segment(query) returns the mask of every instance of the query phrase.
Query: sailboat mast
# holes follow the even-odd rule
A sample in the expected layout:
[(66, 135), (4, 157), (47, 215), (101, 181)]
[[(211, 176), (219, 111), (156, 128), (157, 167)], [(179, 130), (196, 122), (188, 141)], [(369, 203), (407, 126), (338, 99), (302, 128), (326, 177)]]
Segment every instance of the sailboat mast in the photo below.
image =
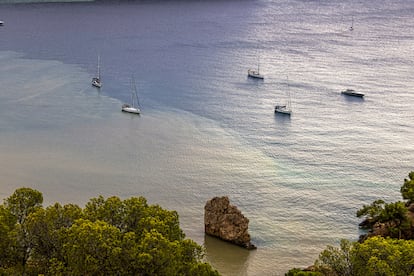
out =
[(131, 90), (132, 88), (131, 95), (131, 101), (132, 107), (135, 107), (134, 92), (134, 79), (132, 76), (131, 81)]
[(290, 93), (289, 80), (287, 76), (287, 86), (288, 98), (288, 102), (287, 106), (288, 104), (288, 108), (290, 111), (291, 107), (291, 97)]
[(100, 55), (98, 55), (98, 59), (97, 72), (97, 76), (99, 80), (100, 78)]
[(351, 27), (348, 29), (351, 31), (355, 30), (354, 29), (353, 24), (354, 26), (354, 18), (352, 15)]
[(134, 108), (138, 107), (140, 106), (138, 98), (136, 84), (135, 79), (132, 75), (131, 84), (132, 88), (131, 95), (131, 101)]

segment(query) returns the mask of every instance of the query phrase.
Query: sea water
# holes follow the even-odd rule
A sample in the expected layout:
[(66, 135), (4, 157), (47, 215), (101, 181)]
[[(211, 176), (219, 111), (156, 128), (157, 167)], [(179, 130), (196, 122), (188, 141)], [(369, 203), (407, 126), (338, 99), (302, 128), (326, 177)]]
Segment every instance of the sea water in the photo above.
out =
[[(6, 23), (0, 29), (0, 196), (5, 199), (18, 187), (27, 186), (37, 189), (44, 194), (46, 206), (55, 202), (85, 204), (91, 197), (116, 195), (124, 198), (143, 195), (151, 203), (179, 211), (181, 225), (187, 236), (206, 247), (206, 259), (224, 275), (283, 275), (289, 268), (310, 266), (327, 244), (337, 245), (341, 238), (356, 240), (360, 234), (355, 213), (363, 205), (380, 198), (390, 202), (400, 200), (399, 189), (408, 173), (414, 169), (414, 134), (413, 81), (414, 3), (408, 0), (388, 1), (256, 1), (176, 1), (96, 3), (12, 4), (0, 5), (0, 19)], [(203, 216), (205, 202), (212, 197), (225, 195), (250, 219), (249, 230), (257, 250), (247, 251), (204, 235)], [(142, 110), (141, 117), (120, 112), (122, 103), (129, 101), (131, 77), (136, 79)], [(288, 90), (291, 94), (293, 114), (289, 117), (274, 114), (274, 105), (287, 100)], [(91, 79), (96, 72), (98, 54), (100, 58), (103, 87), (99, 90), (91, 86)], [(264, 81), (247, 79), (247, 69), (258, 67), (265, 76)], [(339, 93), (348, 87), (365, 94), (364, 99), (348, 98)], [(354, 30), (348, 31), (353, 18)]]

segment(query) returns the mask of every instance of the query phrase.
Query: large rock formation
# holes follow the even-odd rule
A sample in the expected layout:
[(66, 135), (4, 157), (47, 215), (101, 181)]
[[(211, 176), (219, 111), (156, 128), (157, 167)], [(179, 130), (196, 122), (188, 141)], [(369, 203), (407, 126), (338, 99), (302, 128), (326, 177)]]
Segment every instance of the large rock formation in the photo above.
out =
[(230, 205), (229, 197), (225, 196), (226, 197), (215, 197), (207, 202), (205, 206), (204, 222), (205, 226), (205, 233), (209, 235), (217, 237), (248, 249), (253, 249), (257, 248), (250, 242), (250, 236), (248, 232), (248, 226), (249, 220), (238, 210), (236, 206)]

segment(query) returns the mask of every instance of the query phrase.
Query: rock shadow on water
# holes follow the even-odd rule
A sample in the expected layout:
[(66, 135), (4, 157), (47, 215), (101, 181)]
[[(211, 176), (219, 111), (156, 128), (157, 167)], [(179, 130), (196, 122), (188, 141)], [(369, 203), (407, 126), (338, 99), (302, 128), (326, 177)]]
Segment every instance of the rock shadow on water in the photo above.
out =
[(247, 275), (248, 268), (249, 264), (249, 259), (257, 252), (254, 250), (247, 250), (239, 246), (233, 244), (208, 235), (206, 234), (204, 237), (204, 245), (206, 252), (206, 258), (208, 262), (214, 264), (215, 268), (221, 273), (228, 275)]

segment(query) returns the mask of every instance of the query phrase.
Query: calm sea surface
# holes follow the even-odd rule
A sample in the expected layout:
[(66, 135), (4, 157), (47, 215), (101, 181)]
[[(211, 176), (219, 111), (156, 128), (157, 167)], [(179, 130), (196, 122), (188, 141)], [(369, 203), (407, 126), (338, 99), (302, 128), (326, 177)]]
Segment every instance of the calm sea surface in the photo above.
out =
[[(414, 2), (410, 0), (339, 0), (327, 1), (256, 0), (252, 1), (147, 1), (134, 3), (0, 4), (0, 19), (6, 23), (0, 29), (0, 197), (8, 197), (17, 187), (30, 186), (44, 193), (46, 206), (55, 202), (85, 204), (91, 197), (116, 195), (123, 198), (144, 195), (151, 203), (179, 211), (182, 227), (188, 236), (206, 247), (208, 261), (224, 275), (283, 275), (289, 268), (310, 266), (327, 244), (337, 245), (341, 238), (356, 240), (360, 234), (355, 213), (361, 206), (379, 198), (389, 201), (400, 200), (399, 188), (414, 165)], [(204, 205), (209, 198), (225, 195), (250, 219), (250, 233), (259, 250), (247, 251), (205, 236), (203, 223)], [(140, 117), (121, 113), (119, 108), (130, 96), (130, 80), (133, 75), (136, 80), (143, 113)], [(293, 113), (290, 118), (273, 114), (274, 105), (286, 100), (288, 88), (292, 98)], [(103, 86), (100, 92), (89, 84), (96, 70), (97, 55), (100, 55)], [(265, 81), (247, 79), (247, 69), (259, 64)], [(366, 94), (364, 99), (353, 99), (339, 94), (348, 87)], [(353, 20), (354, 31), (348, 31)]]

